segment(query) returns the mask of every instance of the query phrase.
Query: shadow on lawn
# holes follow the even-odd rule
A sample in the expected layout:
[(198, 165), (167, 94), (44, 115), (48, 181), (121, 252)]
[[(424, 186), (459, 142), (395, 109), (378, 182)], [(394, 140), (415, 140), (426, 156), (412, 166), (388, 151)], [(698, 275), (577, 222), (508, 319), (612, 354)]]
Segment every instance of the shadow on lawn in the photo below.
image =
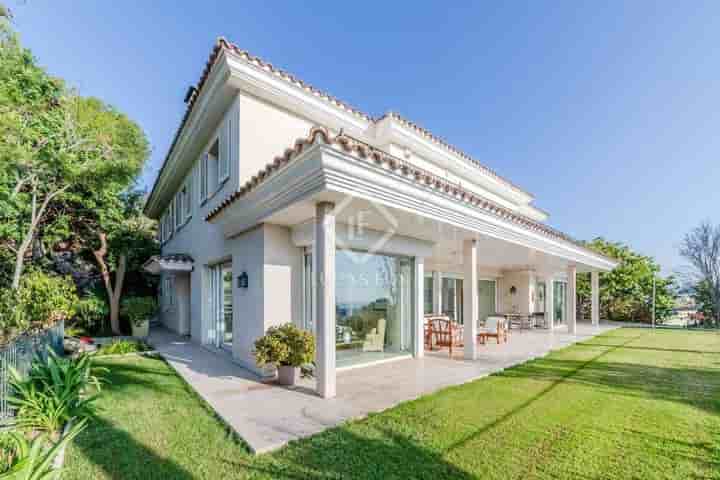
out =
[(596, 361), (590, 363), (550, 357), (533, 361), (502, 372), (502, 376), (514, 378), (528, 378), (555, 381), (554, 385), (559, 382), (582, 384), (605, 388), (609, 393), (633, 396), (641, 396), (687, 404), (716, 414), (720, 414), (720, 371), (712, 368), (663, 367), (641, 364), (618, 362)]
[[(75, 439), (72, 448), (80, 451), (87, 460), (101, 468), (107, 477), (118, 480), (130, 478), (187, 479), (195, 478), (192, 474), (172, 460), (158, 456), (152, 449), (137, 441), (130, 432), (123, 430), (102, 416), (103, 411), (112, 410), (113, 405), (102, 404), (100, 415), (94, 417), (88, 429)], [(183, 384), (177, 383), (176, 377), (172, 371), (168, 370), (161, 358), (149, 355), (142, 365), (134, 364), (136, 358), (125, 358), (103, 359), (99, 356), (94, 363), (101, 367), (109, 367), (101, 396), (110, 395), (132, 396), (141, 394), (143, 390), (151, 390), (159, 394), (169, 397), (183, 389)]]
[[(131, 478), (158, 479), (177, 479), (182, 480), (196, 478), (175, 462), (158, 456), (150, 449), (136, 441), (131, 434), (117, 428), (103, 418), (96, 418), (89, 429), (76, 438), (72, 448), (79, 449), (88, 460), (101, 468), (109, 478), (119, 480)], [(130, 476), (128, 472), (138, 472), (139, 476)]]
[(420, 441), (412, 439), (386, 428), (373, 428), (373, 438), (359, 435), (351, 431), (346, 427), (339, 427), (305, 441), (291, 443), (284, 449), (271, 456), (263, 456), (243, 462), (223, 460), (254, 474), (276, 479), (305, 480), (348, 479), (352, 478), (365, 479), (457, 479), (461, 480), (477, 478), (445, 460), (441, 452), (435, 452), (423, 446)]

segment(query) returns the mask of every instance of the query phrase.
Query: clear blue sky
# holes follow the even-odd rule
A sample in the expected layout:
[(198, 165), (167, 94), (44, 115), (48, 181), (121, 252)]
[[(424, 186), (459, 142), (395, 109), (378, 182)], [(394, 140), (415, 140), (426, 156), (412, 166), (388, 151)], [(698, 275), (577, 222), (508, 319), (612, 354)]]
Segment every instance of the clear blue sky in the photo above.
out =
[(156, 176), (184, 108), (182, 101), (186, 88), (197, 80), (216, 37), (225, 36), (237, 44), (375, 116), (392, 109), (418, 122), (536, 195), (538, 206), (551, 212), (551, 224), (582, 240), (600, 236), (625, 242), (660, 261), (667, 273), (683, 263), (675, 251), (683, 233), (705, 218), (720, 223), (720, 3), (716, 2), (477, 2), (411, 2), (278, 2), (145, 2), (6, 0), (16, 15), (15, 23), (24, 41), (51, 73), (65, 78), (83, 94), (101, 97), (141, 124), (152, 142), (153, 154), (142, 180), (149, 185)]

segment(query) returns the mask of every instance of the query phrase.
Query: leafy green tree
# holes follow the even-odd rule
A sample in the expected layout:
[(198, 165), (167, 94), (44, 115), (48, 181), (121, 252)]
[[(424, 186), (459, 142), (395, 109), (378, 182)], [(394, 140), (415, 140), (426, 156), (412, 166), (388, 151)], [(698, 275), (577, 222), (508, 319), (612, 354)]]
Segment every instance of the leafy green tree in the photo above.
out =
[[(125, 271), (135, 258), (135, 252), (146, 252), (153, 249), (153, 224), (142, 218), (136, 205), (129, 209), (127, 191), (141, 171), (149, 153), (148, 142), (142, 130), (122, 113), (98, 99), (81, 97), (40, 68), (30, 52), (23, 48), (7, 21), (0, 18), (0, 173), (0, 244), (13, 254), (11, 285), (17, 289), (27, 259), (32, 249), (62, 244), (71, 249), (102, 253), (95, 256), (106, 288), (115, 275), (115, 285), (108, 289), (109, 304), (118, 306)], [(0, 258), (0, 276), (7, 271), (7, 255)], [(119, 331), (115, 320), (112, 330)], [(145, 243), (137, 249), (139, 240)]]
[[(600, 274), (600, 309), (601, 317), (609, 320), (650, 322), (652, 315), (652, 303), (653, 277), (656, 283), (656, 297), (655, 304), (656, 320), (661, 321), (671, 315), (675, 300), (674, 281), (672, 277), (664, 278), (659, 275), (660, 267), (652, 258), (633, 251), (627, 246), (619, 242), (610, 242), (601, 238), (597, 238), (584, 244), (589, 248), (619, 261), (619, 265), (611, 272)], [(579, 315), (589, 316), (591, 298), (590, 275), (578, 275), (577, 286)]]

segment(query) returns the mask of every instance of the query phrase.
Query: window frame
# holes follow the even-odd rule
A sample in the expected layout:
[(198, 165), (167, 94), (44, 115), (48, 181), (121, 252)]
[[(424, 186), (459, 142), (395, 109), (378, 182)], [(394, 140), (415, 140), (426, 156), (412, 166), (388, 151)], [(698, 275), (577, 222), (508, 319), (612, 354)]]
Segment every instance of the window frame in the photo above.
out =
[(204, 204), (208, 198), (208, 173), (209, 151), (202, 154), (200, 161), (200, 172), (199, 179), (200, 183), (199, 194), (199, 201), (200, 205)]
[(184, 218), (184, 222), (187, 223), (192, 216), (192, 189), (194, 173), (194, 168), (190, 170), (183, 186), (183, 194), (184, 198), (183, 202), (184, 212), (183, 210)]
[(223, 145), (221, 145), (220, 138), (216, 138), (216, 140), (211, 143), (211, 149), (213, 144), (218, 143), (218, 157), (217, 174), (218, 178), (217, 182), (218, 186), (218, 191), (222, 186), (230, 177), (230, 161), (232, 146), (232, 123), (231, 119), (228, 119), (225, 126), (225, 132)]

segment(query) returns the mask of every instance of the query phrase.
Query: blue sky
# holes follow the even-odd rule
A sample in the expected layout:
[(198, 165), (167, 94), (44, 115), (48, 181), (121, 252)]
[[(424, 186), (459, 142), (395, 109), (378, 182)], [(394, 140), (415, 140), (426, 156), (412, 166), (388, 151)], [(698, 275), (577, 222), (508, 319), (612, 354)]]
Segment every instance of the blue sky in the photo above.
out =
[(535, 194), (538, 206), (551, 212), (551, 224), (582, 240), (600, 236), (625, 242), (660, 261), (667, 273), (682, 264), (676, 248), (684, 233), (705, 218), (720, 223), (720, 87), (720, 2), (681, 2), (417, 2), (285, 2), (128, 2), (8, 1), (24, 42), (50, 72), (66, 79), (85, 95), (96, 95), (127, 113), (146, 130), (154, 151), (142, 181), (150, 184), (158, 171), (184, 109), (182, 99), (188, 85), (196, 83), (216, 37), (225, 36), (238, 45), (375, 116), (393, 109), (445, 138), (512, 181)]

